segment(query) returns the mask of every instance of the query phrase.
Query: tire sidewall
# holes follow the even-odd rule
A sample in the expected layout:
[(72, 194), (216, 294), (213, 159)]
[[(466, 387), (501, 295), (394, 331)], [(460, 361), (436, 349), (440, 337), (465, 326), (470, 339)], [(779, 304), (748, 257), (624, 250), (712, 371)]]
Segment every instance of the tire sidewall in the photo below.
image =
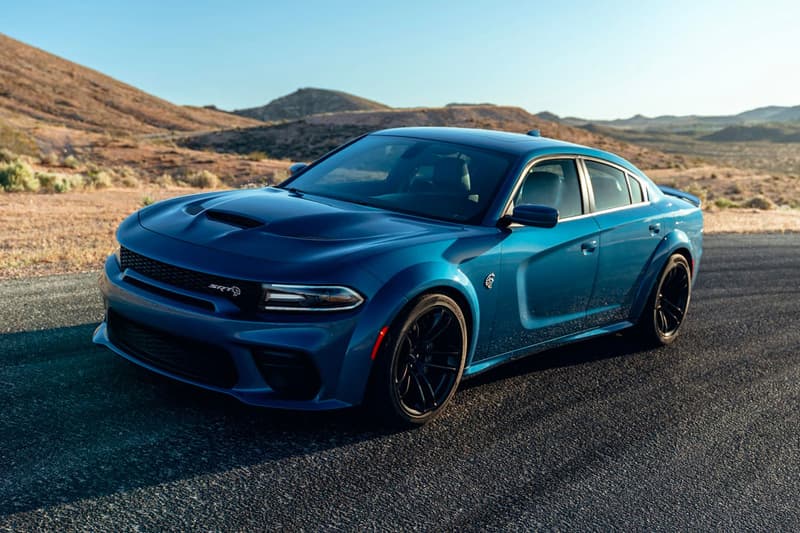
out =
[[(395, 421), (407, 425), (415, 426), (424, 424), (440, 414), (451, 401), (461, 381), (465, 365), (469, 337), (463, 312), (458, 304), (451, 298), (442, 294), (425, 294), (416, 299), (408, 308), (408, 310), (399, 316), (390, 327), (388, 336), (377, 357), (371, 401), (382, 405), (375, 405), (379, 413), (384, 410), (383, 417), (394, 415)], [(419, 317), (437, 307), (444, 307), (454, 315), (461, 330), (462, 338), (462, 347), (457, 374), (448, 395), (436, 409), (422, 414), (413, 413), (404, 406), (394, 382), (394, 369), (401, 354), (401, 340), (406, 332)]]
[[(687, 260), (681, 254), (675, 254), (670, 257), (662, 271), (654, 288), (649, 304), (647, 331), (657, 340), (659, 344), (666, 345), (673, 343), (679, 336), (685, 322), (691, 301), (692, 291), (692, 273)], [(657, 311), (656, 306), (664, 281), (670, 272), (679, 266), (686, 270), (689, 280), (686, 303), (683, 316), (677, 329), (669, 335), (662, 334), (657, 325)]]

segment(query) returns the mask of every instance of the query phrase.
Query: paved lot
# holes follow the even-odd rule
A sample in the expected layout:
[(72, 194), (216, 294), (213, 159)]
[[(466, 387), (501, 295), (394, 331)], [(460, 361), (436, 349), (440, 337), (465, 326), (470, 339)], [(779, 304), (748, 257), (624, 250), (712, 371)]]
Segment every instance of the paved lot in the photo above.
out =
[(466, 382), (445, 417), (421, 430), (392, 433), (375, 429), (352, 412), (306, 415), (248, 408), (226, 398), (158, 378), (91, 344), (90, 335), (101, 314), (94, 274), (0, 283), (0, 516), (0, 529), (188, 530), (317, 529), (550, 529), (605, 530), (718, 529), (799, 530), (800, 522), (800, 235), (710, 236), (684, 337), (673, 347), (643, 352), (624, 337), (610, 337), (544, 353)]

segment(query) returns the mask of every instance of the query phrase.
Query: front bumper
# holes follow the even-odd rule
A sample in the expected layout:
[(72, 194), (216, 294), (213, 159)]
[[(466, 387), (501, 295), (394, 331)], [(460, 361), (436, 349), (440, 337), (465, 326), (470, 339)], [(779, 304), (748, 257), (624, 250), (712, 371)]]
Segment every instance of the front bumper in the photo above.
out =
[[(122, 273), (115, 257), (110, 256), (99, 284), (106, 305), (106, 318), (95, 331), (93, 341), (108, 348), (129, 360), (152, 371), (183, 382), (230, 395), (247, 404), (290, 409), (321, 410), (344, 408), (361, 402), (371, 363), (368, 340), (357, 333), (359, 317), (364, 310), (310, 315), (300, 313), (281, 316), (242, 317), (233, 312), (228, 301), (207, 295), (197, 295), (144, 278), (129, 270)], [(298, 400), (279, 387), (265, 370), (264, 355), (294, 354), (308, 362), (318, 379), (311, 393)], [(119, 324), (124, 324), (141, 338), (147, 334), (146, 346), (133, 347), (138, 341), (122, 340)], [(185, 371), (193, 356), (200, 365), (202, 358), (219, 357), (220, 361), (205, 361), (203, 372)], [(210, 309), (203, 309), (185, 302), (199, 297), (210, 302)], [(162, 359), (163, 351), (170, 352), (173, 360)]]

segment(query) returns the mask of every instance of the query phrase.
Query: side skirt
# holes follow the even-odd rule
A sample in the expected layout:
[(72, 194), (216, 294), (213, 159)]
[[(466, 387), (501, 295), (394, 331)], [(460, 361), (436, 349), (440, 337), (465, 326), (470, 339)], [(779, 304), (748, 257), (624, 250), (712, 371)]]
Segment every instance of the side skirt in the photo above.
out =
[(596, 337), (615, 333), (622, 330), (632, 327), (634, 323), (630, 321), (624, 321), (607, 326), (600, 327), (542, 342), (534, 345), (504, 353), (479, 362), (466, 367), (463, 374), (464, 378), (475, 376), (496, 366), (550, 349), (564, 345)]

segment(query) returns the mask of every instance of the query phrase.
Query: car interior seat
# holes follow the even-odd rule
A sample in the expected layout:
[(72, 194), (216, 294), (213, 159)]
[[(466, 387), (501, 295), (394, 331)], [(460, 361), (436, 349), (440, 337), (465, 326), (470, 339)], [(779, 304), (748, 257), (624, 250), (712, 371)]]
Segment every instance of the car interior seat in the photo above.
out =
[(623, 206), (630, 203), (627, 187), (623, 189), (619, 182), (613, 178), (603, 177), (592, 177), (592, 187), (594, 191), (595, 207), (600, 210)]
[(559, 209), (561, 186), (561, 178), (556, 174), (544, 171), (533, 171), (525, 180), (517, 200), (516, 205), (527, 204), (533, 204), (549, 206)]
[(443, 157), (436, 161), (433, 169), (432, 180), (436, 192), (452, 194), (462, 194), (466, 197), (470, 192), (470, 177), (468, 168), (466, 162), (460, 158), (450, 157)]

